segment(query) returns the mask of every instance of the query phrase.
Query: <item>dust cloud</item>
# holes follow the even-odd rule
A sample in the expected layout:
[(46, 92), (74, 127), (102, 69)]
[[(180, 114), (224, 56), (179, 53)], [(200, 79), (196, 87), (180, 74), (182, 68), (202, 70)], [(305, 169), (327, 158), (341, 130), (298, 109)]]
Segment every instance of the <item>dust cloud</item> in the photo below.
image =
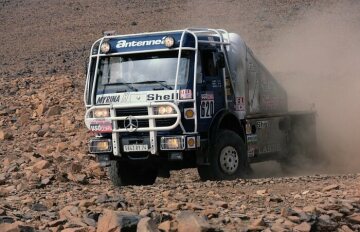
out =
[[(241, 1), (189, 1), (187, 18), (182, 20), (182, 24), (195, 26), (202, 25), (218, 28), (225, 28), (242, 36), (258, 57), (287, 90), (290, 110), (297, 111), (313, 109), (317, 110), (317, 127), (318, 141), (326, 166), (318, 166), (313, 170), (300, 170), (293, 173), (297, 175), (320, 173), (347, 173), (360, 171), (360, 26), (360, 0), (329, 1), (308, 1), (309, 7), (302, 1), (295, 1), (299, 7), (286, 8), (280, 1), (253, 1), (253, 4), (245, 4)], [(284, 175), (276, 162), (253, 164), (255, 177), (280, 176)]]
[(360, 1), (338, 1), (340, 2), (325, 8), (307, 11), (301, 19), (286, 28), (274, 39), (272, 48), (268, 48), (265, 57), (261, 57), (264, 63), (285, 88), (288, 92), (289, 106), (290, 110), (308, 110), (313, 106), (318, 113), (317, 122), (318, 143), (329, 164), (323, 169), (318, 172), (335, 173), (360, 172), (360, 46)]

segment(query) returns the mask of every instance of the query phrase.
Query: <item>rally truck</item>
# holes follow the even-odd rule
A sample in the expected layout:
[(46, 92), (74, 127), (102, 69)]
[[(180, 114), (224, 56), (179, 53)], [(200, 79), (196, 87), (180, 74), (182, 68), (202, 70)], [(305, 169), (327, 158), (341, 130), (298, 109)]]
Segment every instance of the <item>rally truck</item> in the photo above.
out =
[(287, 95), (284, 89), (254, 55), (252, 51), (238, 34), (230, 33), (221, 29), (195, 28), (180, 30), (121, 35), (109, 31), (92, 45), (89, 60), (87, 64), (87, 75), (84, 99), (86, 108), (85, 121), (86, 125), (93, 135), (89, 142), (90, 153), (95, 154), (101, 164), (109, 167), (109, 177), (116, 186), (152, 184), (158, 176), (169, 176), (170, 170), (197, 167), (201, 180), (222, 180), (246, 177), (250, 170), (250, 163), (277, 159), (282, 165), (288, 165), (297, 152), (305, 156), (316, 141), (315, 112), (288, 112)]

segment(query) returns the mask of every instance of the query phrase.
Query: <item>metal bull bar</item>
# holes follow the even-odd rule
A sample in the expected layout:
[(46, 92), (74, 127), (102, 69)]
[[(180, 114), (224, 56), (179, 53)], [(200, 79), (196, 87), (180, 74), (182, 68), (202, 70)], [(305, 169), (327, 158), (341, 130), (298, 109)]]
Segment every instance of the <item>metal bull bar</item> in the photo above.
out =
[[(86, 112), (85, 117), (85, 122), (87, 127), (91, 130), (91, 123), (97, 120), (111, 120), (112, 124), (112, 135), (113, 151), (115, 156), (120, 156), (119, 141), (119, 132), (149, 132), (150, 140), (150, 152), (155, 155), (157, 151), (157, 138), (156, 140), (157, 131), (166, 131), (171, 130), (177, 127), (180, 123), (181, 118), (181, 114), (179, 109), (177, 105), (171, 102), (147, 102), (145, 103), (128, 104), (114, 105), (109, 105), (93, 106), (89, 108)], [(126, 116), (116, 116), (116, 109), (127, 108), (138, 108), (141, 107), (147, 107), (147, 115), (138, 115), (134, 116), (130, 115)], [(176, 112), (171, 114), (158, 115), (154, 114), (154, 106), (168, 106), (172, 107)], [(98, 118), (92, 117), (91, 113), (97, 109), (109, 109), (110, 113), (110, 117)], [(169, 126), (156, 126), (155, 120), (164, 118), (176, 118), (176, 122)], [(142, 119), (149, 120), (149, 127), (139, 127), (138, 120), (143, 120)], [(124, 124), (124, 128), (119, 128), (118, 121), (123, 119), (125, 126)]]
[[(111, 120), (113, 123), (119, 120), (132, 120), (149, 119), (149, 127), (139, 127), (131, 129), (127, 128), (119, 128), (118, 125), (113, 125), (112, 132), (139, 132), (160, 131), (171, 130), (175, 128), (179, 125), (181, 117), (180, 111), (177, 105), (173, 103), (169, 102), (149, 102), (145, 103), (131, 104), (111, 105), (107, 105), (95, 106), (91, 107), (86, 111), (85, 118), (85, 123), (90, 130), (90, 123), (95, 120), (98, 120), (98, 118), (91, 117), (91, 112), (97, 109), (110, 109), (110, 117), (100, 118), (106, 120)], [(119, 116), (121, 117), (115, 115), (115, 109), (128, 108), (137, 108), (141, 107), (148, 107), (148, 115), (140, 115), (134, 116), (130, 115), (126, 116)], [(153, 107), (157, 106), (170, 106), (177, 112), (172, 114), (157, 115), (153, 114)], [(151, 120), (160, 119), (164, 118), (176, 118), (176, 122), (170, 126), (166, 126), (156, 127), (155, 124), (151, 126)]]

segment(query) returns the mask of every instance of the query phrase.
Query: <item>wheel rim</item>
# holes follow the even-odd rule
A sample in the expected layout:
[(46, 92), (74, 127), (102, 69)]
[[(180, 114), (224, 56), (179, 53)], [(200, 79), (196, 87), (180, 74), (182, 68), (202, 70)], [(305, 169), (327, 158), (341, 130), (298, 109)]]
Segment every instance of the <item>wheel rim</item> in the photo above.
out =
[(237, 150), (234, 147), (230, 146), (226, 146), (221, 150), (220, 157), (220, 165), (222, 170), (227, 174), (231, 174), (235, 173), (239, 165), (239, 158)]

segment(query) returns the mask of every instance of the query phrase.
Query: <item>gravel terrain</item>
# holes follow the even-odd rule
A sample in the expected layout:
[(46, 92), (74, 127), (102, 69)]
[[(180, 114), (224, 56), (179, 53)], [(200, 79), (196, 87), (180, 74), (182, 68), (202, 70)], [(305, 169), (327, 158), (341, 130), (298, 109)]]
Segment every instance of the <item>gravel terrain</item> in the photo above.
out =
[[(254, 165), (254, 174), (250, 179), (218, 182), (214, 181), (201, 182), (195, 169), (172, 171), (170, 179), (158, 178), (153, 186), (131, 186), (119, 188), (113, 187), (106, 174), (107, 170), (99, 166), (94, 157), (87, 153), (87, 140), (89, 136), (83, 122), (84, 64), (92, 42), (100, 36), (103, 30), (114, 29), (123, 34), (139, 32), (184, 28), (190, 26), (206, 26), (226, 29), (240, 33), (260, 58), (269, 56), (272, 44), (286, 28), (292, 27), (310, 11), (327, 11), (339, 1), (325, 0), (283, 0), (263, 1), (259, 0), (221, 1), (210, 0), (188, 1), (138, 1), (117, 1), (113, 0), (97, 1), (74, 1), (0, 0), (0, 44), (2, 48), (0, 55), (0, 232), (26, 231), (103, 232), (126, 231), (311, 231), (360, 231), (360, 177), (359, 170), (354, 169), (337, 174), (326, 168), (297, 172), (295, 176), (286, 176), (276, 164)], [(356, 9), (360, 6), (356, 0), (342, 1)], [(355, 18), (360, 19), (360, 11), (354, 11)]]

